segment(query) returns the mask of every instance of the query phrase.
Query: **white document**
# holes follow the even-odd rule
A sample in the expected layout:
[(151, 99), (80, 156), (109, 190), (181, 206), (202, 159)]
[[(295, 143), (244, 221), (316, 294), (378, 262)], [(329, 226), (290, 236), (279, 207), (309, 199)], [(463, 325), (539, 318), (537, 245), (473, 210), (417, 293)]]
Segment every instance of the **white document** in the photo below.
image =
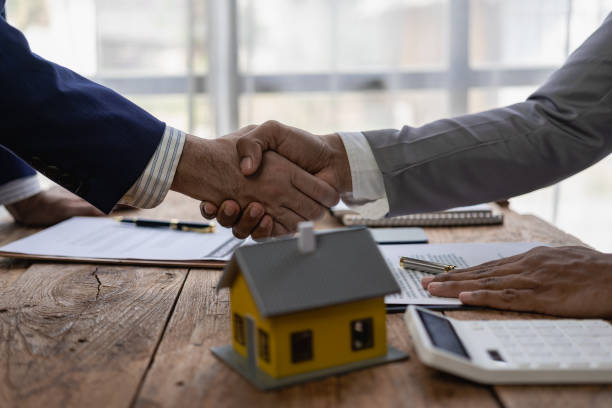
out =
[(119, 222), (113, 219), (97, 217), (74, 217), (70, 219), (32, 235), (9, 244), (0, 248), (0, 254), (6, 252), (38, 256), (124, 260), (179, 261), (227, 261), (235, 249), (246, 242), (234, 237), (231, 230), (217, 225), (215, 233), (200, 233), (160, 228), (138, 227), (133, 224)]
[(433, 244), (381, 245), (379, 249), (387, 261), (401, 289), (402, 293), (386, 296), (385, 304), (449, 305), (458, 305), (462, 303), (456, 298), (437, 297), (430, 295), (428, 291), (423, 288), (420, 282), (422, 277), (430, 274), (413, 270), (402, 269), (399, 262), (402, 256), (441, 263), (454, 265), (458, 268), (464, 268), (478, 265), (485, 262), (515, 255), (546, 244), (534, 242), (521, 242), (517, 243), (467, 243)]

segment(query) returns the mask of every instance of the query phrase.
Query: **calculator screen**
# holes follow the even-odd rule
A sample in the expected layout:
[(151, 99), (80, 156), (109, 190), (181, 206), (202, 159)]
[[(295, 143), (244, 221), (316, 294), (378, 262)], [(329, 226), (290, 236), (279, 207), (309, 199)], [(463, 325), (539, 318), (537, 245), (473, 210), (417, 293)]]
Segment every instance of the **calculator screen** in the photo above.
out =
[(417, 311), (433, 345), (444, 350), (468, 359), (470, 358), (461, 341), (457, 335), (451, 323), (447, 319), (419, 310)]

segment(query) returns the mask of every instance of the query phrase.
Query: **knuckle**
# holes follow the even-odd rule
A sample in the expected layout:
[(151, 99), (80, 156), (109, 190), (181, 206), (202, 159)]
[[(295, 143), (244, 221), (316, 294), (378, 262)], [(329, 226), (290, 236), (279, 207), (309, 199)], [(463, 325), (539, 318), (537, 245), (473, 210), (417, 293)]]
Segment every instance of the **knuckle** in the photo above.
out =
[(281, 125), (280, 122), (279, 122), (275, 120), (266, 120), (268, 121), (264, 122), (262, 126), (263, 126), (270, 129), (276, 129), (280, 128)]
[(478, 280), (479, 284), (479, 285), (484, 288), (489, 288), (494, 287), (499, 283), (499, 279), (496, 277), (489, 277)]
[(518, 295), (517, 296), (517, 291), (513, 289), (504, 289), (501, 294), (501, 300), (507, 303), (511, 303), (515, 301), (517, 299)]

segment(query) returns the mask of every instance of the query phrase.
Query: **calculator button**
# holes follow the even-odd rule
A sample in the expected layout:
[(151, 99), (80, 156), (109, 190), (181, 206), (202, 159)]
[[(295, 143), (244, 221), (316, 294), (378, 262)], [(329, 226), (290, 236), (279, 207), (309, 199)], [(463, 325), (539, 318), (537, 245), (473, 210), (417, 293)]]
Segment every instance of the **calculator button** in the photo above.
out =
[(571, 349), (573, 344), (566, 339), (558, 339), (553, 341), (548, 341), (548, 347), (559, 350), (564, 349)]
[(582, 323), (585, 328), (601, 328), (612, 329), (612, 326), (607, 322), (600, 320), (583, 320)]
[(533, 325), (538, 329), (543, 328), (556, 328), (557, 326), (557, 321), (555, 320), (539, 320), (533, 323)]
[(588, 351), (584, 354), (588, 357), (594, 360), (604, 359), (610, 357), (612, 353), (602, 350), (598, 350), (600, 351)]
[(543, 350), (545, 346), (543, 343), (534, 343), (530, 344), (521, 344), (522, 348), (528, 352), (535, 352)]
[(571, 328), (583, 328), (582, 324), (580, 320), (573, 320), (567, 319), (569, 320), (565, 320), (559, 321), (557, 323), (558, 327), (560, 327), (565, 330)]
[(576, 343), (578, 347), (584, 350), (600, 350), (602, 349), (601, 345), (597, 342), (588, 341), (590, 342), (588, 342), (584, 341), (582, 342), (578, 342)]
[(562, 336), (563, 332), (557, 328), (555, 327), (538, 327), (536, 329), (540, 336)]
[(566, 336), (571, 338), (576, 337), (582, 338), (583, 337), (588, 337), (586, 338), (592, 337), (588, 330), (581, 328), (569, 328), (567, 329), (563, 329), (563, 332)]
[(509, 334), (506, 330), (498, 329), (492, 329), (491, 331), (495, 337), (501, 338), (508, 337), (510, 336), (510, 332)]

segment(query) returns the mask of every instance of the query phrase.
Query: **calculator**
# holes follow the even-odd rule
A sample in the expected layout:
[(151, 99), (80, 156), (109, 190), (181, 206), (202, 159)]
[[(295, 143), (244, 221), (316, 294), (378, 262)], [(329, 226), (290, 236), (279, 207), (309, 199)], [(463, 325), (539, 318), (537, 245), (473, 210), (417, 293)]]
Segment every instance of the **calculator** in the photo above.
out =
[(434, 368), (485, 384), (574, 383), (612, 383), (612, 325), (604, 320), (552, 319), (510, 320), (477, 320), (469, 321), (452, 319), (417, 306), (410, 306), (404, 316), (414, 343), (417, 355), (423, 363)]

